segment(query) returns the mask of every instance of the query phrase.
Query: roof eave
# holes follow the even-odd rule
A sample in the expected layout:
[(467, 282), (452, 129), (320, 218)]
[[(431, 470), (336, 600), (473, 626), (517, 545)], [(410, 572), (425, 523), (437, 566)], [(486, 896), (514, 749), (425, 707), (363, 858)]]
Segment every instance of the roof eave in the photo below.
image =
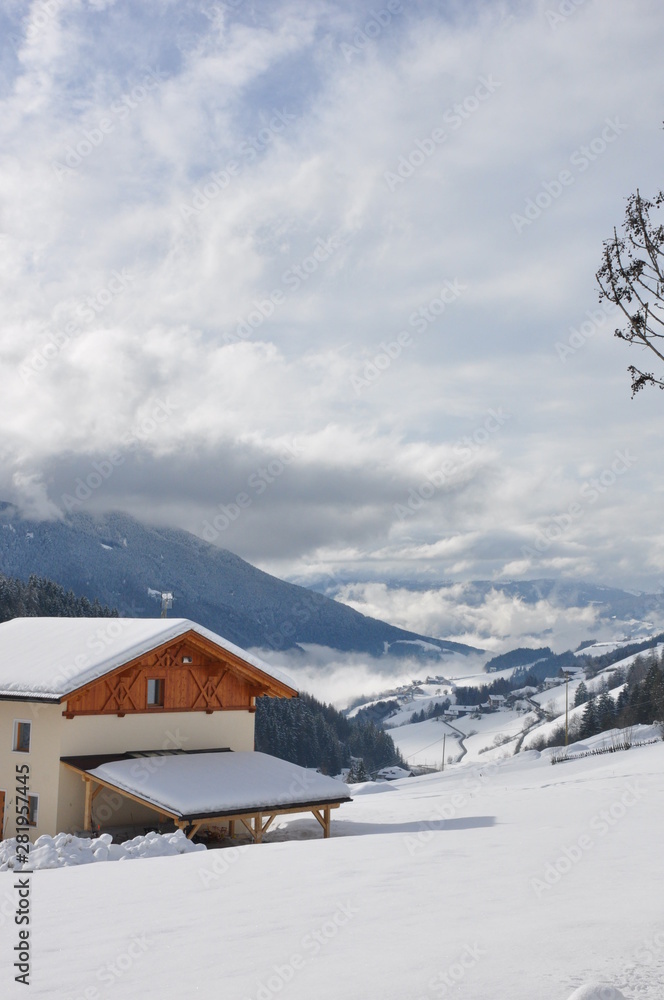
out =
[(60, 704), (63, 700), (63, 696), (52, 693), (41, 695), (35, 692), (0, 692), (0, 701), (13, 701), (29, 703), (54, 704)]

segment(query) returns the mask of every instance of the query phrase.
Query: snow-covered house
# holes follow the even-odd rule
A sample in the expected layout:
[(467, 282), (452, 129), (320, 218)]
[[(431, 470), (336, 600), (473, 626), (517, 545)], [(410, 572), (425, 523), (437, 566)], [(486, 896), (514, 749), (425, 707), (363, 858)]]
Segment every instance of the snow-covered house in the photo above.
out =
[(505, 696), (498, 694), (490, 694), (488, 698), (488, 707), (492, 709), (499, 709), (504, 707), (506, 699)]
[(450, 705), (446, 710), (444, 718), (446, 717), (455, 718), (453, 717), (460, 718), (473, 713), (477, 712), (479, 706)]
[(232, 833), (238, 820), (259, 840), (277, 813), (311, 810), (329, 837), (331, 809), (349, 797), (345, 784), (254, 751), (254, 716), (257, 696), (297, 697), (293, 682), (265, 662), (188, 619), (22, 618), (0, 624), (0, 832), (7, 838), (26, 826), (30, 835), (138, 824), (153, 826), (159, 820), (170, 820), (191, 835), (205, 825), (228, 825)]

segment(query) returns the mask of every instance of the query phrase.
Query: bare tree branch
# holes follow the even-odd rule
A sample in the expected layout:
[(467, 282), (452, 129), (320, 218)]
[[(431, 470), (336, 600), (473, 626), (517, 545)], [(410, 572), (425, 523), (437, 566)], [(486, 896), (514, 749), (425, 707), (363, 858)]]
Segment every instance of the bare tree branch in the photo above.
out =
[[(658, 310), (664, 310), (664, 224), (656, 225), (651, 219), (651, 212), (660, 209), (664, 203), (664, 191), (660, 191), (652, 200), (643, 199), (638, 188), (636, 193), (629, 196), (621, 236), (614, 227), (613, 237), (603, 243), (602, 262), (596, 276), (600, 291), (600, 302), (605, 299), (618, 307), (626, 320), (626, 325), (615, 330), (615, 336), (629, 343), (649, 350), (664, 364), (664, 346), (661, 351), (656, 341), (664, 338), (664, 314), (658, 315)], [(660, 377), (631, 364), (628, 369), (631, 379), (632, 396), (646, 386), (655, 386), (664, 389), (664, 371)]]

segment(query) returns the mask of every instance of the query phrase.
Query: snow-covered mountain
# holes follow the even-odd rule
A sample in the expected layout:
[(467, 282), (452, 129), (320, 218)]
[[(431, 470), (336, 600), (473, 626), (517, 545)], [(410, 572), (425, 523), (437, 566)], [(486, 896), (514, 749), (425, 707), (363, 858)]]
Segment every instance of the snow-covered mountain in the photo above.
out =
[(305, 643), (342, 651), (382, 656), (437, 659), (448, 654), (478, 652), (467, 645), (434, 638), (387, 624), (316, 592), (283, 581), (261, 571), (230, 552), (210, 544), (187, 532), (164, 528), (151, 528), (122, 513), (97, 517), (75, 512), (58, 521), (25, 521), (11, 504), (3, 504), (0, 510), (0, 572), (26, 580), (31, 573), (44, 576), (91, 599), (95, 598), (129, 616), (152, 617), (160, 615), (160, 592), (171, 591), (174, 596), (173, 614), (197, 621), (242, 646), (286, 651)]

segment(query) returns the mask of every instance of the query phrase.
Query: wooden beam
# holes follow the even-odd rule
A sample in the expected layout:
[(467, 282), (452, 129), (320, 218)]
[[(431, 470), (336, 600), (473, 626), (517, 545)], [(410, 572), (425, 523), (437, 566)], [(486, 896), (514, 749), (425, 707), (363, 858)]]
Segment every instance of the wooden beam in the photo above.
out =
[[(319, 807), (306, 807), (300, 806), (286, 807), (282, 809), (271, 809), (269, 813), (247, 813), (230, 816), (206, 817), (201, 821), (204, 825), (218, 825), (228, 824), (229, 837), (235, 837), (235, 825), (238, 820), (246, 829), (254, 842), (260, 843), (262, 837), (268, 830), (275, 818), (281, 815), (311, 812), (315, 817), (323, 829), (324, 838), (329, 838), (331, 834), (331, 810), (339, 807), (341, 803), (329, 803)], [(198, 823), (196, 819), (189, 822)], [(265, 822), (262, 821), (265, 816)]]
[(266, 821), (263, 825), (262, 831), (263, 836), (267, 831), (275, 818), (277, 814), (273, 813), (269, 815)]
[(254, 839), (254, 831), (252, 826), (247, 820), (244, 816), (238, 816), (240, 820), (245, 827)]
[[(104, 787), (108, 788), (122, 796), (149, 808), (156, 813), (161, 813), (169, 817), (178, 825), (177, 821), (180, 817), (176, 813), (170, 812), (160, 807), (155, 805), (144, 798), (133, 794), (127, 791), (122, 788), (96, 776), (92, 779), (79, 769), (61, 760), (61, 765), (68, 768), (81, 777), (85, 781), (93, 781)], [(186, 826), (190, 824), (185, 819), (181, 825)]]
[(84, 822), (83, 827), (84, 831), (92, 831), (92, 803), (93, 783), (91, 779), (86, 777), (83, 777), (85, 784)]
[(187, 834), (187, 838), (191, 840), (196, 834), (204, 824), (204, 820), (199, 820), (194, 823)]

